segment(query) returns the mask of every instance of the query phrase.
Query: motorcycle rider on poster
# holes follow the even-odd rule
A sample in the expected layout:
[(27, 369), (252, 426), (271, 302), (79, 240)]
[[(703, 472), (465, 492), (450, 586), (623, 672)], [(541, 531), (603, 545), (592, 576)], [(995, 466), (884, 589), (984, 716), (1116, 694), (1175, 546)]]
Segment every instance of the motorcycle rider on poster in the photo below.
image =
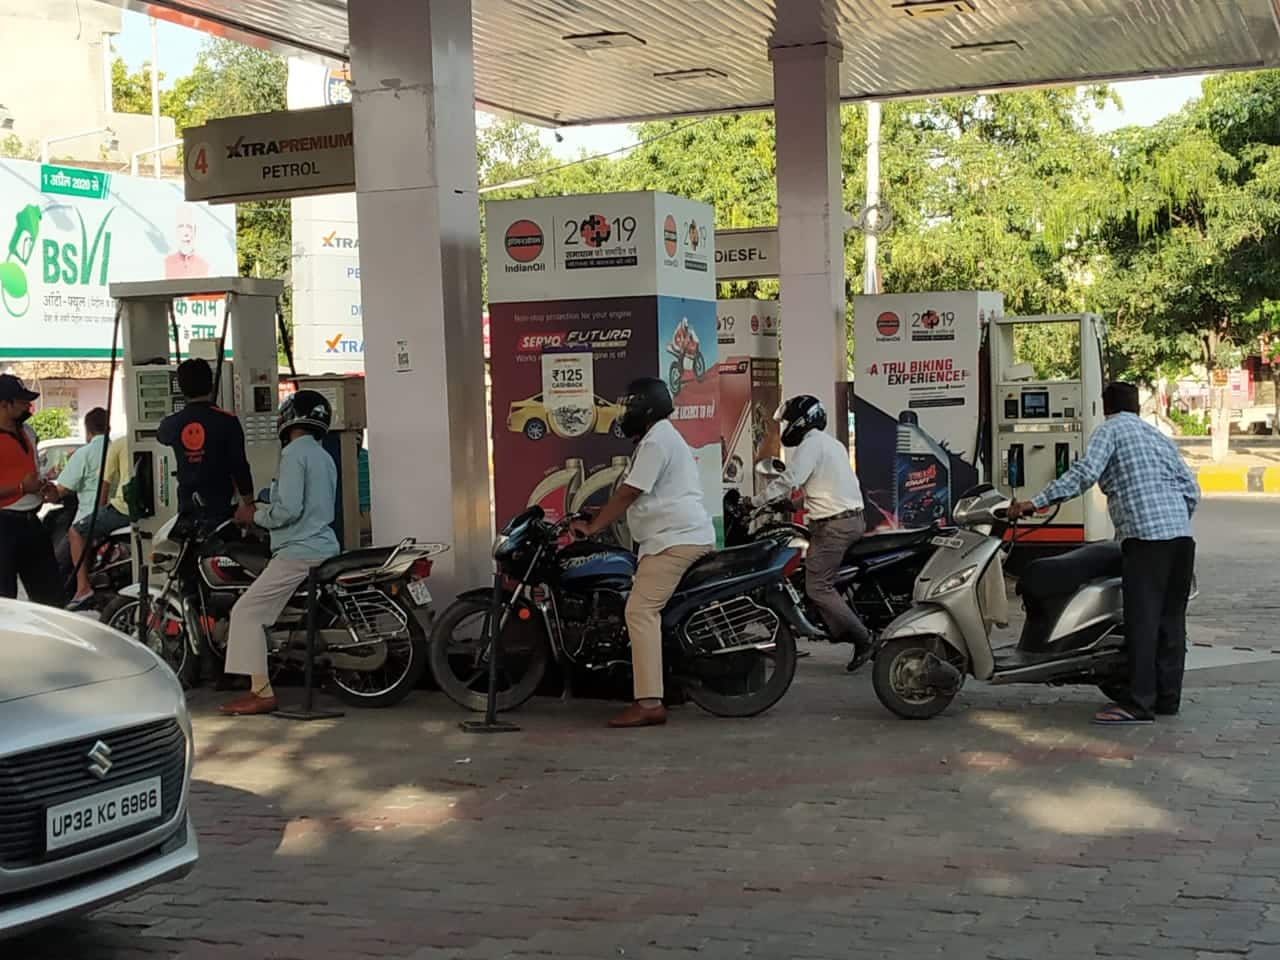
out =
[(835, 588), (835, 577), (846, 551), (865, 534), (864, 503), (859, 482), (850, 463), (847, 449), (834, 437), (825, 432), (828, 420), (824, 405), (813, 395), (798, 395), (781, 404), (773, 417), (779, 423), (782, 445), (790, 449), (785, 472), (768, 486), (767, 497), (772, 500), (798, 489), (803, 490), (811, 540), (805, 560), (805, 591), (819, 609), (834, 642), (853, 643), (855, 653), (846, 668), (851, 672), (865, 663), (872, 650), (871, 633)]
[(633, 663), (634, 703), (609, 721), (610, 727), (638, 727), (664, 724), (661, 613), (689, 567), (715, 548), (715, 528), (704, 504), (698, 470), (692, 451), (669, 420), (674, 408), (670, 391), (660, 379), (645, 378), (632, 381), (622, 402), (627, 407), (619, 422), (625, 435), (637, 445), (628, 473), (613, 495), (591, 521), (575, 520), (570, 529), (579, 536), (590, 537), (602, 533), (624, 515), (638, 547), (639, 561), (625, 613)]
[(687, 317), (682, 317), (673, 335), (672, 342), (673, 352), (679, 356), (691, 356), (697, 353), (700, 345), (697, 335), (690, 324)]
[(1200, 496), (1198, 484), (1175, 445), (1139, 416), (1139, 393), (1134, 385), (1113, 381), (1101, 393), (1106, 421), (1091, 435), (1085, 455), (1030, 501), (1011, 503), (1007, 514), (1012, 520), (1081, 495), (1096, 483), (1107, 497), (1108, 510), (1123, 550), (1123, 608), (1129, 660), (1129, 685), (1124, 702), (1111, 705), (1097, 714), (1093, 722), (1106, 725), (1151, 724), (1154, 715), (1175, 715), (1179, 712), (1186, 651), (1186, 610), (1194, 575), (1195, 546), (1191, 521)]
[(240, 506), (234, 518), (243, 525), (254, 524), (271, 532), (272, 559), (237, 601), (231, 611), (226, 664), (226, 673), (250, 676), (251, 680), (248, 694), (220, 708), (224, 715), (249, 715), (273, 712), (278, 704), (269, 678), (266, 630), (274, 624), (312, 567), (338, 554), (340, 549), (333, 527), (338, 473), (333, 459), (320, 445), (333, 420), (330, 405), (323, 395), (311, 390), (300, 390), (281, 403), (276, 427), (283, 448), (278, 476), (272, 483), (270, 503)]

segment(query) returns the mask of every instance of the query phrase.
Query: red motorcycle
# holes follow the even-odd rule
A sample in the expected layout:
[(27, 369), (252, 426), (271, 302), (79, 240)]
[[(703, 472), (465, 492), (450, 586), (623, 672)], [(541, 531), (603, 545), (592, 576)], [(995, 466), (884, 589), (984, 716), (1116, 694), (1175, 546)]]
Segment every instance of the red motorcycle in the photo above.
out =
[(690, 372), (697, 382), (702, 382), (706, 372), (706, 362), (697, 339), (689, 335), (678, 343), (674, 341), (667, 346), (667, 352), (672, 358), (668, 373), (668, 386), (673, 397), (677, 396), (685, 383)]

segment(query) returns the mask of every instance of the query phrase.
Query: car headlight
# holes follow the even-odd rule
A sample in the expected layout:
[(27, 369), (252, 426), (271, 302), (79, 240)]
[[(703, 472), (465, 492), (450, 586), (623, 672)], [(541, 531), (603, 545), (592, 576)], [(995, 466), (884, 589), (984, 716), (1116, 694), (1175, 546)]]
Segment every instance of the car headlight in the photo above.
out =
[(930, 597), (937, 597), (957, 589), (969, 583), (976, 573), (978, 567), (974, 565), (953, 574), (940, 581), (930, 592)]

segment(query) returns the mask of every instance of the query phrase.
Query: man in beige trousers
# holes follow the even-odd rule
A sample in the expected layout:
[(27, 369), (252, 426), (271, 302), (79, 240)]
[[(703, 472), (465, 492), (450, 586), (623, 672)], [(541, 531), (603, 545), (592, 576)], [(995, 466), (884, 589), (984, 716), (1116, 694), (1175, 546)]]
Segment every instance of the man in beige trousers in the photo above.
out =
[(607, 504), (590, 522), (576, 520), (572, 529), (581, 536), (592, 536), (606, 529), (623, 515), (638, 546), (639, 562), (626, 608), (626, 618), (632, 653), (635, 703), (609, 721), (611, 727), (637, 727), (664, 724), (661, 613), (690, 565), (714, 549), (715, 535), (713, 523), (704, 503), (694, 454), (669, 420), (674, 408), (670, 392), (662, 380), (647, 378), (631, 382), (624, 399), (626, 411), (619, 421), (623, 433), (638, 444), (627, 475)]

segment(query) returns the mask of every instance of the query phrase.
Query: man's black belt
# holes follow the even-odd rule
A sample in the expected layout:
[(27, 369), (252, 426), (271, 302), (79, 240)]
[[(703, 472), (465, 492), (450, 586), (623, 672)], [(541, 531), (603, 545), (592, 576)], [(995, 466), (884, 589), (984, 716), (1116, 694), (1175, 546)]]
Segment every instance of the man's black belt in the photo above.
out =
[(816, 524), (823, 524), (837, 521), (845, 519), (858, 518), (862, 517), (864, 512), (862, 508), (844, 511), (831, 516), (817, 519), (811, 521), (811, 525)]

